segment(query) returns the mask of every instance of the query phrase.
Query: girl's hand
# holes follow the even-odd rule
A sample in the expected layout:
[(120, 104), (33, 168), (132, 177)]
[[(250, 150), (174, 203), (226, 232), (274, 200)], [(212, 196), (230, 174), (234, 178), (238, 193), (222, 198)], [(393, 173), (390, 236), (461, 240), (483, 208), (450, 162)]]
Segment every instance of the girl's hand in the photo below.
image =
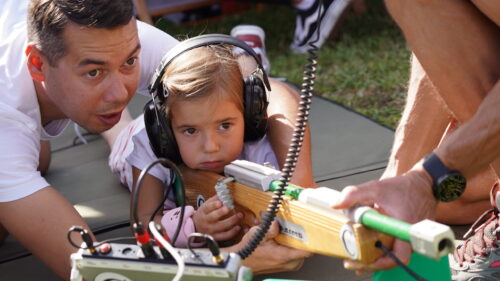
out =
[(202, 204), (193, 216), (192, 218), (197, 232), (211, 235), (216, 241), (225, 241), (234, 237), (240, 230), (239, 222), (243, 218), (243, 214), (239, 213), (234, 214), (227, 206), (224, 206), (217, 196), (213, 196)]

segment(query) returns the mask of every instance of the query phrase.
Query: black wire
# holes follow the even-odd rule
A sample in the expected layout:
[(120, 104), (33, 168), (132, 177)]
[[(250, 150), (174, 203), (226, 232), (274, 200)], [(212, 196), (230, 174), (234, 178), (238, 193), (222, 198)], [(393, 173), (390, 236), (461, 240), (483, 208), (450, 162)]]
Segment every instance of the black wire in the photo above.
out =
[[(180, 205), (181, 210), (179, 220), (176, 231), (172, 240), (172, 246), (175, 247), (175, 243), (177, 239), (181, 229), (183, 222), (185, 211), (185, 204), (186, 206), (185, 197), (185, 190), (183, 182), (183, 179), (181, 178), (181, 174), (177, 166), (175, 166), (176, 170), (176, 176), (178, 176), (179, 183), (180, 187), (180, 191), (182, 192), (181, 198), (181, 207)], [(175, 178), (173, 182), (175, 185)]]
[[(204, 240), (204, 244), (200, 247), (208, 246), (209, 249), (213, 256), (217, 256), (220, 255), (220, 249), (218, 244), (212, 236), (207, 234), (199, 233), (191, 233), (188, 237), (187, 246), (188, 248), (194, 256), (195, 257), (200, 259), (198, 254), (192, 249), (192, 243), (195, 238), (201, 238)], [(206, 264), (203, 262), (202, 260), (202, 264)]]
[(172, 189), (171, 188), (173, 185), (173, 179), (172, 176), (169, 184), (168, 184), (165, 193), (164, 191), (164, 195), (163, 199), (152, 214), (149, 220), (150, 222), (154, 220), (154, 218), (156, 215), (164, 205), (166, 200), (168, 199), (169, 194)]
[[(117, 241), (128, 240), (135, 240), (135, 237), (130, 237), (119, 237), (107, 239), (102, 241), (95, 244), (94, 243), (94, 247), (98, 247), (103, 244)], [(74, 247), (78, 249), (84, 249), (84, 250), (88, 249), (88, 247), (84, 247), (75, 244), (71, 237), (71, 233), (81, 231), (78, 229), (73, 229), (73, 228), (69, 230), (67, 234), (67, 239), (70, 244)]]
[(172, 246), (176, 247), (175, 246), (175, 242), (179, 235), (183, 220), (185, 211), (185, 197), (184, 182), (180, 171), (176, 164), (168, 159), (164, 158), (159, 158), (146, 166), (146, 168), (141, 171), (132, 196), (132, 202), (131, 207), (133, 208), (132, 213), (132, 221), (136, 224), (140, 223), (138, 216), (138, 205), (139, 191), (141, 187), (143, 179), (149, 170), (155, 165), (159, 163), (168, 168), (175, 174), (176, 178), (173, 182), (178, 181), (180, 187), (181, 195), (181, 209), (179, 221), (176, 231), (172, 240)]
[[(199, 259), (201, 260), (200, 256), (193, 250), (192, 245), (191, 245), (195, 237), (196, 236), (191, 236), (196, 233), (191, 233), (193, 234), (190, 234), (188, 238), (187, 245), (188, 249), (190, 250), (194, 257)], [(201, 263), (204, 264), (204, 262)]]
[(374, 243), (376, 247), (381, 249), (384, 253), (390, 257), (402, 268), (411, 276), (415, 279), (421, 281), (426, 281), (426, 279), (422, 278), (405, 264), (396, 256), (379, 241), (378, 241)]
[(80, 246), (75, 244), (71, 237), (71, 233), (73, 232), (77, 232), (81, 231), (78, 229), (72, 228), (71, 227), (67, 233), (67, 239), (70, 244), (74, 247), (79, 249), (81, 248), (83, 249), (87, 249), (87, 247), (84, 248)]
[(285, 188), (292, 176), (295, 169), (300, 152), (307, 125), (310, 107), (312, 99), (317, 62), (316, 61), (318, 48), (313, 44), (319, 40), (319, 36), (321, 20), (321, 13), (322, 3), (320, 3), (320, 9), (318, 12), (318, 18), (317, 39), (309, 43), (310, 48), (308, 51), (309, 55), (308, 62), (305, 67), (303, 82), (301, 90), (301, 100), (299, 105), (298, 112), (293, 135), (289, 147), (286, 160), (281, 170), (281, 175), (280, 182), (277, 187), (265, 213), (262, 217), (262, 221), (257, 232), (251, 238), (245, 246), (236, 253), (243, 259), (247, 258), (257, 247), (262, 240), (269, 229), (279, 209)]

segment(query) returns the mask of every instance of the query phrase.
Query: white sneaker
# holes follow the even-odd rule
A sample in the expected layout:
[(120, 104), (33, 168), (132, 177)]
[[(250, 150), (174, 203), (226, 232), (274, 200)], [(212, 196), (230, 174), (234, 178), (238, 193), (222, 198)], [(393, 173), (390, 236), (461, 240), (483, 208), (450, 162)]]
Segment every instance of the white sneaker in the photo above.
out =
[(256, 25), (237, 25), (231, 30), (230, 35), (245, 42), (249, 46), (252, 48), (259, 58), (262, 64), (267, 75), (269, 75), (270, 71), (270, 64), (266, 54), (265, 45), (265, 35), (264, 30), (260, 27)]

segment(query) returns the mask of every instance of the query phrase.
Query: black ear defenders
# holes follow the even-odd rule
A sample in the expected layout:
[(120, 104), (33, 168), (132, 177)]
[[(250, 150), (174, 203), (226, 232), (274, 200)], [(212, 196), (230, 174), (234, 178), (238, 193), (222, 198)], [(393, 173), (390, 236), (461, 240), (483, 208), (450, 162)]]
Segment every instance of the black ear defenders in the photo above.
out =
[[(251, 75), (244, 79), (243, 100), (244, 104), (245, 136), (245, 141), (252, 141), (260, 139), (265, 135), (267, 128), (267, 110), (268, 100), (266, 89), (270, 91), (270, 86), (268, 78), (258, 57), (254, 51), (244, 42), (236, 38), (222, 34), (208, 34), (191, 38), (179, 43), (166, 54), (153, 76), (148, 89), (153, 99), (145, 105), (144, 112), (144, 118), (146, 131), (153, 151), (158, 158), (163, 157), (168, 159), (177, 164), (182, 163), (182, 159), (171, 127), (171, 123), (165, 111), (165, 107), (168, 96), (167, 89), (163, 88), (162, 78), (169, 64), (177, 57), (183, 53), (198, 47), (220, 44), (232, 45), (241, 48), (254, 58), (258, 65), (257, 70)], [(262, 78), (257, 74), (262, 73)]]

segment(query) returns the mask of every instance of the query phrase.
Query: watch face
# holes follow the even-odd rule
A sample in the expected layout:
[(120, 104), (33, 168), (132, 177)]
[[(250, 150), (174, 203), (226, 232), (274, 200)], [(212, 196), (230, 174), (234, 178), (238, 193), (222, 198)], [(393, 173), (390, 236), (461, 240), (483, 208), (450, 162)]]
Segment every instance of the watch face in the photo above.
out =
[(438, 189), (436, 196), (439, 200), (444, 202), (448, 202), (452, 201), (456, 199), (464, 192), (466, 184), (466, 180), (461, 174), (457, 173), (451, 173), (446, 175), (439, 179), (438, 185)]

